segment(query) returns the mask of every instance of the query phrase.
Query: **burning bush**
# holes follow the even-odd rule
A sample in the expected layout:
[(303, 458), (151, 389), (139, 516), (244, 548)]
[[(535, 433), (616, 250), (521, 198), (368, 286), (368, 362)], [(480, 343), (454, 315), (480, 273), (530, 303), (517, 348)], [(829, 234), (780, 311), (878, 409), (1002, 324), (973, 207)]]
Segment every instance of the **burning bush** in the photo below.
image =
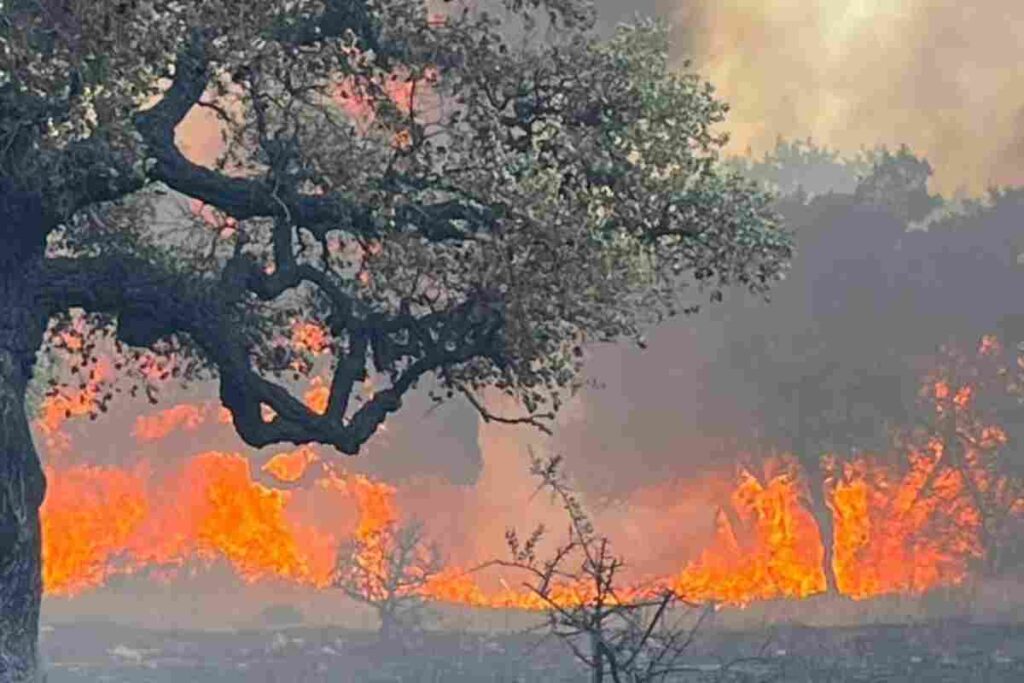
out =
[(422, 524), (414, 521), (401, 526), (397, 521), (391, 520), (382, 527), (370, 530), (343, 544), (339, 550), (334, 586), (341, 589), (349, 598), (370, 606), (376, 611), (380, 621), (379, 634), (382, 642), (387, 643), (403, 640), (420, 628), (426, 615), (426, 600), (422, 591), (443, 567), (440, 551), (436, 545), (426, 540)]

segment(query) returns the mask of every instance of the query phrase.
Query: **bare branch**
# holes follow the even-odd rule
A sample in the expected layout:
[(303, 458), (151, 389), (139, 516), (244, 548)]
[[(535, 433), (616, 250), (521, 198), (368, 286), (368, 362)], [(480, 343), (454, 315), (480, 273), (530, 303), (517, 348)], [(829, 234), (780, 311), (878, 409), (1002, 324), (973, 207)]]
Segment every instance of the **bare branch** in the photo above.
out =
[(452, 384), (472, 405), (485, 422), (495, 422), (505, 424), (523, 424), (532, 426), (546, 434), (553, 435), (552, 430), (542, 421), (554, 419), (554, 414), (550, 412), (536, 415), (531, 415), (515, 418), (511, 418), (491, 413), (473, 393), (470, 389), (459, 383)]
[(418, 621), (425, 606), (422, 588), (441, 571), (443, 564), (440, 553), (436, 547), (426, 541), (422, 524), (414, 522), (401, 525), (393, 521), (373, 533), (342, 548), (339, 552), (335, 574), (334, 585), (353, 599), (373, 607), (381, 619), (381, 638), (387, 640), (402, 634), (394, 632), (396, 628), (402, 630), (418, 627)]

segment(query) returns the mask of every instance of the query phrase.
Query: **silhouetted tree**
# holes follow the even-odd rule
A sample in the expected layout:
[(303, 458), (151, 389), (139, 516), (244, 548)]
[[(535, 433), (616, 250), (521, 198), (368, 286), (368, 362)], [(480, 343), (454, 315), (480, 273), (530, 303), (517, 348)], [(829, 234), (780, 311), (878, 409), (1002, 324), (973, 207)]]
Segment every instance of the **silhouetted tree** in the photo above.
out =
[(341, 589), (349, 598), (372, 607), (380, 618), (379, 635), (382, 643), (393, 643), (421, 627), (426, 607), (423, 589), (443, 568), (442, 556), (436, 544), (428, 542), (421, 523), (414, 522), (403, 525), (392, 522), (373, 532), (346, 542), (339, 548), (334, 581), (334, 586)]
[[(649, 25), (623, 29), (609, 41), (596, 38), (590, 5), (582, 0), (511, 0), (430, 14), (422, 0), (271, 0), (207, 2), (4, 0), (0, 22), (0, 490), (0, 678), (19, 681), (33, 677), (41, 584), (38, 512), (46, 487), (25, 416), (25, 396), (38, 349), (60, 337), (46, 322), (84, 308), (100, 336), (176, 359), (159, 367), (156, 379), (216, 377), (239, 436), (251, 446), (318, 442), (355, 455), (419, 380), (433, 373), (449, 395), (494, 386), (522, 400), (529, 417), (484, 416), (534, 423), (557, 408), (562, 392), (576, 381), (582, 343), (636, 336), (645, 325), (694, 307), (731, 284), (764, 293), (791, 253), (766, 194), (714, 163), (723, 139), (710, 132), (726, 110), (697, 76), (669, 72), (664, 28)], [(322, 410), (308, 406), (289, 389), (311, 367), (283, 338), (296, 318), (321, 324), (332, 359), (330, 394)], [(225, 146), (217, 161), (202, 166), (183, 152), (174, 133), (187, 115), (200, 108), (218, 119)], [(174, 221), (173, 204), (187, 198), (210, 220)], [(95, 362), (98, 340), (77, 348), (79, 371)], [(679, 296), (686, 283), (697, 283), (700, 298)], [(359, 387), (367, 380), (376, 387), (363, 401)], [(132, 370), (130, 353), (118, 368)]]
[(685, 604), (669, 587), (625, 588), (621, 583), (624, 559), (612, 553), (610, 540), (596, 531), (590, 518), (560, 468), (561, 458), (555, 457), (546, 460), (534, 459), (530, 471), (539, 478), (541, 488), (550, 492), (569, 517), (568, 539), (557, 546), (548, 558), (538, 557), (537, 547), (546, 532), (543, 526), (538, 527), (523, 541), (512, 528), (505, 534), (511, 558), (489, 563), (526, 572), (523, 586), (539, 599), (545, 611), (547, 634), (558, 638), (589, 671), (592, 683), (606, 681), (641, 683), (666, 680), (674, 674), (695, 670), (683, 661), (702, 623), (714, 607)]

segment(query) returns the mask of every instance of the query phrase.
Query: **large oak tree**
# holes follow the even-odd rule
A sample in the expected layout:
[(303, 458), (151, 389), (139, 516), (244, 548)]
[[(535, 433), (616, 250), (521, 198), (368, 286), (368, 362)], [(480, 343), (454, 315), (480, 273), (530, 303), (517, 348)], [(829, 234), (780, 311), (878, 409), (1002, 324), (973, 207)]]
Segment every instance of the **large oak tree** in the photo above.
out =
[[(491, 420), (478, 393), (490, 385), (518, 397), (531, 421), (552, 413), (577, 377), (583, 343), (638, 336), (644, 326), (718, 298), (728, 285), (763, 294), (788, 261), (791, 243), (769, 207), (771, 197), (716, 164), (723, 139), (712, 130), (726, 109), (698, 76), (668, 69), (664, 30), (651, 24), (622, 29), (610, 40), (595, 35), (592, 8), (582, 0), (497, 0), (468, 7), (404, 0), (0, 0), (0, 680), (27, 680), (36, 675), (36, 645), (41, 586), (38, 512), (46, 486), (25, 413), (25, 397), (38, 351), (60, 342), (60, 322), (80, 309), (121, 347), (176, 353), (175, 374), (215, 376), (239, 436), (250, 445), (321, 443), (354, 455), (417, 383), (428, 376), (446, 392), (465, 394)], [(293, 375), (314, 367), (281, 340), (296, 319), (316, 321), (325, 330), (331, 362), (328, 400), (311, 407), (293, 392)], [(225, 137), (216, 163), (201, 165), (184, 153), (174, 132), (197, 107), (216, 115)], [(171, 209), (186, 200), (222, 222), (177, 220)], [(95, 358), (92, 343), (77, 346), (82, 368)]]

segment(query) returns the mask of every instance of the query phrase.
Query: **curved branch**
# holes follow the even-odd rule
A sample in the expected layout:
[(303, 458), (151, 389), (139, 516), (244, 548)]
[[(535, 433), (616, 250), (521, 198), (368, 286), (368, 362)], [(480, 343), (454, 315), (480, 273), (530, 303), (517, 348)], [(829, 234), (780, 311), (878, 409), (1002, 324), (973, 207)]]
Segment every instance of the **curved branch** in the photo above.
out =
[(233, 177), (196, 164), (186, 158), (175, 142), (175, 129), (191, 109), (198, 104), (211, 78), (207, 38), (195, 30), (177, 57), (173, 82), (161, 100), (152, 107), (136, 114), (134, 122), (155, 162), (148, 174), (150, 180), (161, 182), (181, 193), (215, 207), (238, 220), (260, 217), (290, 216), (295, 225), (309, 229), (347, 228), (357, 233), (368, 234), (373, 232), (372, 215), (367, 207), (355, 204), (338, 193), (327, 195), (300, 194), (293, 188), (284, 188), (276, 193), (265, 183), (256, 179)]
[[(455, 307), (444, 315), (435, 313), (421, 318), (376, 318), (365, 320), (349, 333), (356, 342), (339, 359), (332, 383), (328, 411), (324, 414), (317, 413), (282, 386), (261, 376), (251, 364), (249, 339), (244, 332), (244, 291), (213, 281), (204, 281), (157, 267), (148, 261), (127, 255), (110, 255), (102, 257), (48, 259), (40, 273), (39, 294), (46, 311), (51, 314), (74, 307), (118, 316), (118, 338), (131, 345), (148, 346), (169, 334), (186, 334), (219, 371), (221, 401), (232, 413), (235, 429), (246, 443), (257, 448), (279, 443), (330, 445), (345, 454), (357, 454), (389, 414), (400, 409), (403, 395), (427, 373), (481, 357), (499, 358), (499, 335), (504, 320), (498, 308), (483, 308), (478, 304)], [(426, 318), (437, 327), (437, 341), (417, 347), (406, 367), (393, 373), (391, 386), (375, 394), (345, 422), (345, 410), (355, 382), (366, 377), (366, 340), (383, 329), (395, 329), (405, 325), (423, 325)], [(272, 409), (276, 415), (267, 422), (263, 417), (263, 405)]]
[(489, 411), (480, 399), (475, 396), (469, 388), (457, 383), (452, 384), (471, 404), (485, 423), (493, 422), (512, 425), (525, 424), (533, 427), (548, 435), (553, 435), (552, 430), (545, 424), (543, 420), (553, 420), (555, 416), (553, 412), (535, 415), (529, 415), (515, 418), (498, 415)]
[[(320, 240), (331, 230), (342, 229), (367, 237), (377, 234), (378, 224), (373, 207), (352, 200), (343, 193), (307, 194), (288, 184), (272, 184), (265, 179), (234, 177), (193, 163), (181, 151), (175, 141), (175, 129), (194, 106), (198, 106), (211, 78), (211, 57), (207, 50), (208, 38), (195, 30), (176, 58), (174, 78), (171, 85), (157, 104), (135, 115), (134, 123), (145, 142), (154, 163), (147, 174), (149, 180), (163, 183), (174, 190), (212, 206), (237, 220), (265, 217), (285, 219), (288, 250), (292, 246), (294, 228), (305, 228)], [(399, 206), (396, 218), (401, 224), (413, 227), (429, 240), (440, 242), (472, 239), (474, 234), (494, 226), (496, 219), (493, 211), (462, 200), (448, 200), (433, 204), (412, 204)], [(364, 28), (358, 16), (348, 17), (359, 28)], [(340, 12), (338, 1), (327, 14)], [(341, 14), (329, 20), (336, 24)]]

